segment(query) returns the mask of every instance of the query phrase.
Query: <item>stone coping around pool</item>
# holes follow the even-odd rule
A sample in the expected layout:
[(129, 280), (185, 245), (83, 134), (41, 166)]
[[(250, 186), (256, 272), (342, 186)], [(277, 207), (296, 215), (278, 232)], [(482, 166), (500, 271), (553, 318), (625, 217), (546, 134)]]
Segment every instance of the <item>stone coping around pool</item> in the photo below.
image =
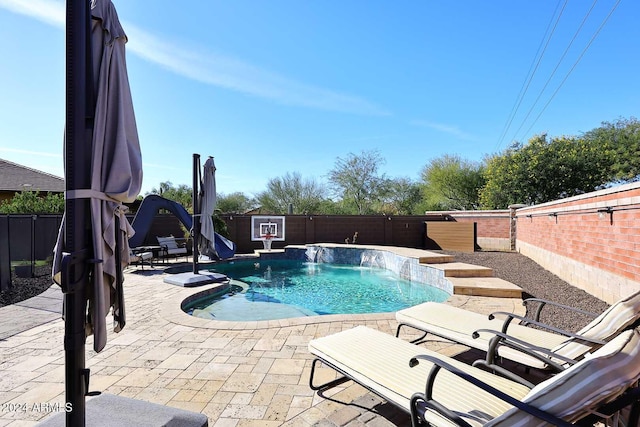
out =
[(244, 330), (263, 329), (335, 322), (339, 321), (360, 322), (382, 320), (395, 320), (395, 312), (363, 314), (343, 314), (302, 317), (259, 321), (228, 321), (205, 319), (192, 316), (182, 310), (182, 306), (187, 302), (200, 297), (204, 293), (215, 293), (219, 291), (220, 284), (212, 284), (196, 288), (173, 287), (173, 297), (165, 300), (158, 307), (159, 313), (165, 320), (184, 326), (207, 329)]
[[(340, 263), (359, 264), (363, 254), (372, 256), (371, 265), (387, 268), (404, 278), (430, 284), (444, 290), (453, 296), (455, 279), (447, 276), (445, 265), (453, 265), (454, 257), (450, 255), (440, 254), (420, 249), (387, 246), (320, 243), (321, 244), (289, 245), (282, 249), (270, 250), (257, 250), (255, 254), (235, 258), (236, 260), (265, 259), (300, 259), (307, 256), (309, 251), (331, 249), (334, 255), (338, 254)], [(183, 311), (182, 307), (188, 302), (220, 291), (220, 284), (212, 284), (194, 288), (183, 288), (178, 291), (179, 304), (173, 299), (165, 301), (159, 308), (164, 318), (180, 325), (200, 328), (233, 330), (240, 329), (261, 329), (333, 322), (338, 321), (358, 322), (395, 319), (395, 313), (345, 314), (300, 317), (259, 321), (228, 321), (205, 319), (192, 316)], [(503, 294), (503, 298), (512, 298), (513, 294)], [(466, 291), (459, 294), (474, 295)], [(354, 255), (347, 256), (348, 251)], [(487, 293), (478, 295), (489, 296)]]

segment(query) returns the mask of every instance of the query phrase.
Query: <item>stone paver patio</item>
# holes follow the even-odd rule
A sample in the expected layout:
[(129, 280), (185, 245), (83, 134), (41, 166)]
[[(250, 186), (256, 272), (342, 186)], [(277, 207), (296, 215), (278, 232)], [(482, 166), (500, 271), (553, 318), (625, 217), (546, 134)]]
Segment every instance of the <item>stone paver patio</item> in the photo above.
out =
[[(352, 382), (348, 382), (319, 396), (309, 388), (308, 381), (312, 359), (306, 347), (311, 339), (363, 324), (393, 335), (397, 326), (393, 313), (381, 314), (328, 316), (259, 322), (220, 322), (191, 317), (180, 310), (180, 302), (189, 295), (204, 289), (183, 288), (163, 283), (161, 270), (132, 270), (125, 274), (125, 289), (127, 326), (118, 334), (110, 332), (106, 348), (97, 355), (92, 349), (92, 337), (87, 338), (86, 366), (91, 369), (90, 391), (96, 390), (207, 414), (210, 426), (220, 427), (271, 426), (410, 426), (408, 416)], [(0, 379), (0, 426), (30, 426), (50, 415), (49, 409), (64, 405), (64, 357), (63, 346), (64, 324), (60, 318), (61, 294), (56, 285), (37, 299), (0, 309)], [(500, 310), (523, 313), (521, 299), (462, 296), (453, 296), (447, 303), (484, 313)], [(425, 345), (448, 355), (457, 354), (465, 349), (435, 339)], [(335, 374), (330, 369), (322, 369), (320, 373), (328, 378)]]

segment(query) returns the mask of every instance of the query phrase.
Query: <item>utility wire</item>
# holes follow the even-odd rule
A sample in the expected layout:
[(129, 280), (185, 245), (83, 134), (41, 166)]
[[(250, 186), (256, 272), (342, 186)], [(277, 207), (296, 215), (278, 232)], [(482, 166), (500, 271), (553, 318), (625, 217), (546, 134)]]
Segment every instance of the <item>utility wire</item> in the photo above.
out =
[(581, 31), (598, 1), (599, 0), (594, 0), (594, 1), (584, 17), (580, 25), (574, 34), (568, 45), (561, 56), (552, 72), (535, 100), (528, 111), (517, 130), (514, 133), (513, 139), (518, 134), (526, 122), (540, 99), (557, 71), (560, 65), (566, 56), (577, 37)]
[(539, 66), (557, 26), (560, 19), (569, 0), (565, 0), (565, 1), (561, 11), (557, 17), (550, 34), (549, 31), (553, 22), (553, 19), (560, 5), (561, 0), (558, 0), (558, 2), (545, 31), (545, 33), (530, 66), (528, 73), (524, 80), (519, 93), (515, 100), (514, 105), (502, 131), (496, 147), (496, 151), (498, 150), (504, 139), (510, 127), (521, 104), (533, 78)]
[(551, 97), (545, 105), (529, 128), (525, 133), (525, 135), (528, 134), (554, 98), (559, 91), (570, 75), (574, 70), (582, 58), (602, 29), (622, 0), (617, 0), (617, 1), (592, 37), (587, 45), (583, 50), (578, 58), (564, 78), (558, 87), (551, 96)]

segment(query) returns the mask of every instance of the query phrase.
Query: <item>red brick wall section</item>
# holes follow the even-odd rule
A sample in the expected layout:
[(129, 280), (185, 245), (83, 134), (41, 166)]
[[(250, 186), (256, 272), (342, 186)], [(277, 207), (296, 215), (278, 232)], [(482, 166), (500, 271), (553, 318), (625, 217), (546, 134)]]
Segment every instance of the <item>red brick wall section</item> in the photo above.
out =
[[(640, 183), (618, 187), (541, 205), (519, 209), (516, 214), (518, 242), (522, 242), (605, 271), (636, 281), (640, 281), (640, 214)], [(612, 209), (611, 214), (604, 212), (599, 214), (598, 210)]]

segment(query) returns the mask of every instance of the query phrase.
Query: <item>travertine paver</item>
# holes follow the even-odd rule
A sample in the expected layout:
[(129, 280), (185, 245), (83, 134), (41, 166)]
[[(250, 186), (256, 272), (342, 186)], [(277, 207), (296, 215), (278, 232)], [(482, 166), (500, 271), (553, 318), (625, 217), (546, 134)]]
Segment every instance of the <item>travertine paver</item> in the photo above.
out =
[[(158, 270), (143, 270), (132, 270), (125, 274), (127, 325), (120, 334), (109, 332), (106, 349), (97, 355), (92, 349), (92, 337), (88, 338), (86, 348), (86, 366), (91, 369), (90, 389), (204, 413), (209, 417), (209, 425), (214, 427), (289, 426), (409, 426), (408, 416), (351, 381), (319, 395), (309, 389), (308, 382), (312, 359), (306, 347), (311, 339), (363, 324), (393, 335), (397, 326), (393, 313), (350, 316), (333, 316), (260, 322), (219, 322), (193, 318), (180, 311), (180, 302), (189, 295), (202, 289), (181, 288), (163, 283)], [(0, 415), (0, 426), (31, 426), (50, 414), (41, 404), (64, 404), (64, 360), (63, 345), (64, 323), (55, 312), (55, 300), (61, 309), (60, 291), (53, 287), (46, 295), (46, 314), (31, 318), (19, 314), (37, 309), (37, 302), (24, 303), (24, 307), (13, 306), (1, 308), (2, 323), (16, 315), (12, 329), (0, 330), (0, 403), (5, 408)], [(448, 303), (484, 313), (499, 310), (522, 312), (521, 300), (455, 296)], [(445, 354), (456, 354), (460, 347), (436, 339), (427, 345)], [(336, 375), (331, 369), (319, 369), (319, 380), (332, 378)], [(17, 410), (27, 404), (28, 410)]]

